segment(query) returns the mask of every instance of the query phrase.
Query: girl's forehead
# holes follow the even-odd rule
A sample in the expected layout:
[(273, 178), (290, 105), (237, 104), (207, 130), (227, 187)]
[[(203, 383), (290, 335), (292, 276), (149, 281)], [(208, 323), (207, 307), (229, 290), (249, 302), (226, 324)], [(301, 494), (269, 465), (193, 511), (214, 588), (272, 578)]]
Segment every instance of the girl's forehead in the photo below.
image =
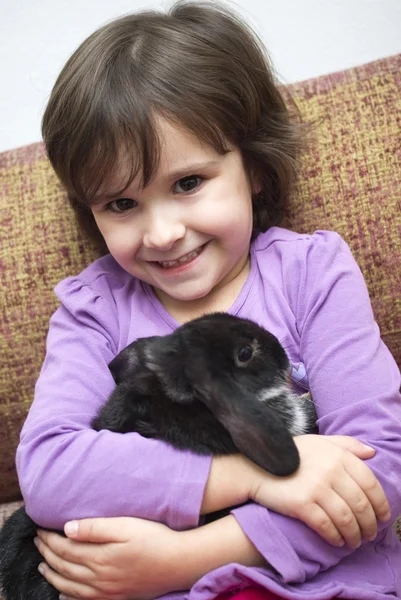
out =
[[(191, 131), (183, 126), (159, 117), (155, 120), (155, 131), (157, 135), (157, 151), (154, 155), (156, 158), (151, 180), (168, 179), (175, 181), (187, 175), (218, 167), (225, 159), (226, 155), (219, 154), (216, 149), (202, 140)], [(128, 180), (131, 188), (143, 188), (144, 152), (139, 148), (133, 148), (131, 152), (124, 149), (117, 160), (113, 173), (104, 183), (100, 195), (115, 195), (111, 190), (121, 191)]]
[(164, 118), (158, 117), (155, 121), (155, 130), (159, 141), (160, 161), (177, 161), (184, 160), (188, 153), (195, 156), (209, 156), (214, 155), (219, 156), (216, 150), (210, 145), (206, 143), (190, 130), (183, 125), (174, 123)]
[(157, 177), (169, 178), (173, 181), (190, 174), (196, 174), (205, 170), (217, 168), (224, 163), (235, 148), (227, 141), (227, 147), (228, 151), (223, 154), (217, 150), (183, 125), (174, 123), (166, 119), (160, 118), (156, 120), (156, 127), (159, 143), (159, 158), (155, 175)]

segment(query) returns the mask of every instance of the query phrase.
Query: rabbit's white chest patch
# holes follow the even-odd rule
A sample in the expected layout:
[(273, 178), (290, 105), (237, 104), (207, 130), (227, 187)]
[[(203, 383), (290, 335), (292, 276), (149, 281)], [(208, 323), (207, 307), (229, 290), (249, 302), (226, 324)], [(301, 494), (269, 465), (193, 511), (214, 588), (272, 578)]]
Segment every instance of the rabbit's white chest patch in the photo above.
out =
[(288, 385), (284, 383), (277, 384), (279, 385), (266, 388), (259, 393), (256, 399), (261, 402), (266, 402), (273, 399), (279, 398), (280, 396), (287, 395), (288, 391)]
[(294, 436), (298, 435), (302, 435), (308, 432), (310, 428), (310, 420), (306, 412), (304, 403), (299, 400), (308, 397), (308, 402), (311, 402), (309, 395), (306, 394), (301, 397), (294, 395), (293, 408), (292, 418), (291, 433)]

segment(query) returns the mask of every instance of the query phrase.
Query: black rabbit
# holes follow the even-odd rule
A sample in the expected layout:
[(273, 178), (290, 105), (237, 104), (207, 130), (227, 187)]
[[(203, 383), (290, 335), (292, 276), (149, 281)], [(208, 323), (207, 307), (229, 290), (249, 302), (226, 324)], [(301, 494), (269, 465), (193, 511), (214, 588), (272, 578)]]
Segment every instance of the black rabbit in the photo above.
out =
[[(216, 313), (190, 321), (168, 336), (143, 338), (131, 344), (116, 356), (109, 366), (117, 386), (91, 425), (96, 430), (106, 429), (120, 433), (137, 432), (144, 436), (163, 440), (176, 447), (202, 454), (228, 454), (240, 451), (264, 469), (279, 476), (291, 475), (299, 467), (299, 455), (293, 439), (294, 435), (316, 432), (316, 415), (309, 395), (297, 396), (291, 390), (289, 382), (289, 362), (284, 350), (276, 338), (253, 322), (223, 313)], [(0, 584), (5, 600), (58, 600), (58, 592), (38, 573), (37, 568), (42, 559), (33, 542), (37, 527), (22, 507), (8, 519), (0, 534)]]

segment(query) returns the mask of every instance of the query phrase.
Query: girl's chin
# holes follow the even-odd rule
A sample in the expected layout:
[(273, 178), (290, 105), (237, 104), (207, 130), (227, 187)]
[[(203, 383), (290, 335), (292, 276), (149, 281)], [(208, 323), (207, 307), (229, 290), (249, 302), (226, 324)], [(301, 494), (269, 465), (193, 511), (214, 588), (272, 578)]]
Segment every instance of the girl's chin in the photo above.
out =
[(181, 302), (185, 303), (198, 302), (206, 299), (209, 295), (211, 291), (210, 287), (205, 290), (196, 290), (192, 289), (179, 291), (177, 290), (171, 290), (167, 288), (159, 288), (153, 287), (154, 292), (163, 304), (167, 303), (176, 302), (174, 303)]

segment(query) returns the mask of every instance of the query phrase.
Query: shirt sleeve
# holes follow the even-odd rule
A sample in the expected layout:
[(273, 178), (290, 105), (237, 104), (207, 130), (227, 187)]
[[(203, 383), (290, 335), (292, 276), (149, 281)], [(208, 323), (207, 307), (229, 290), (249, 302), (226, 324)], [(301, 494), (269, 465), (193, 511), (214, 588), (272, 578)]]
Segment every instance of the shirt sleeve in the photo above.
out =
[[(305, 365), (318, 417), (319, 433), (327, 435), (341, 434), (355, 437), (376, 449), (376, 455), (367, 462), (383, 487), (391, 507), (393, 519), (401, 512), (401, 417), (400, 372), (391, 354), (380, 338), (380, 332), (373, 315), (367, 289), (362, 274), (345, 242), (336, 233), (316, 232), (313, 236), (297, 241), (296, 258), (283, 271), (285, 279), (289, 284), (288, 299), (296, 316), (301, 360)], [(331, 567), (353, 551), (347, 547), (334, 548), (303, 523), (252, 504), (233, 510), (234, 514), (244, 531), (259, 550), (286, 582), (302, 582)], [(384, 538), (390, 526), (379, 523), (379, 539)]]
[(36, 386), (34, 400), (23, 428), (17, 454), (17, 466), (21, 490), (25, 501), (27, 512), (36, 523), (42, 526), (61, 529), (67, 520), (91, 517), (132, 516), (163, 522), (174, 529), (180, 530), (197, 526), (202, 498), (210, 467), (210, 458), (175, 449), (161, 441), (146, 439), (135, 433), (119, 434), (106, 431), (95, 432), (91, 427), (92, 420), (106, 400), (114, 385), (107, 365), (117, 353), (118, 323), (115, 306), (77, 278), (70, 278), (55, 288), (63, 302), (51, 319), (48, 335), (46, 357)]

